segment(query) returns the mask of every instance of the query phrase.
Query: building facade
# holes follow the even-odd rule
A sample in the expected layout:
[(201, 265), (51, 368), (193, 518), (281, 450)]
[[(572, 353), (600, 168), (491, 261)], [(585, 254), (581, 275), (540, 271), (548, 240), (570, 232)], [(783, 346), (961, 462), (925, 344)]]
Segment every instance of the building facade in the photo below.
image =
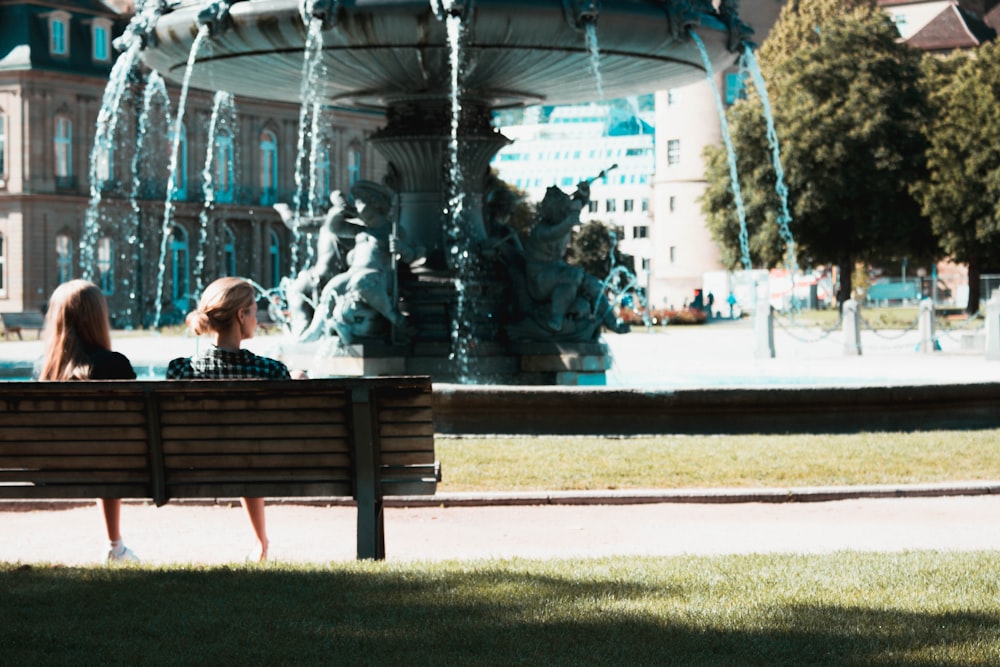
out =
[(99, 284), (107, 296), (115, 326), (149, 326), (152, 312), (162, 312), (161, 322), (178, 321), (192, 305), (199, 287), (222, 275), (241, 275), (269, 289), (308, 260), (308, 241), (291, 232), (271, 205), (298, 200), (325, 210), (328, 193), (362, 178), (378, 178), (385, 173), (385, 161), (374, 153), (367, 138), (385, 122), (380, 114), (336, 108), (322, 110), (317, 148), (311, 160), (316, 176), (310, 179), (308, 165), (297, 167), (300, 106), (236, 98), (220, 117), (219, 96), (211, 91), (190, 90), (179, 135), (175, 133), (179, 92), (140, 64), (127, 79), (110, 141), (95, 149), (98, 119), (115, 56), (113, 38), (121, 33), (131, 16), (99, 2), (44, 3), (0, 1), (0, 312), (38, 311), (57, 284), (73, 277), (88, 277)]

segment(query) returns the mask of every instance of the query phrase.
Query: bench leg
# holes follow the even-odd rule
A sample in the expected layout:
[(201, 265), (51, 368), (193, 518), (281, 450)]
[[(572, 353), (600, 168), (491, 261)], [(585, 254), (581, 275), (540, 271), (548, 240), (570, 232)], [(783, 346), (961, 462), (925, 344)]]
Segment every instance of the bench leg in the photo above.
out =
[(381, 560), (385, 559), (383, 499), (375, 498), (366, 502), (359, 500), (357, 505), (358, 513), (357, 536), (357, 558)]

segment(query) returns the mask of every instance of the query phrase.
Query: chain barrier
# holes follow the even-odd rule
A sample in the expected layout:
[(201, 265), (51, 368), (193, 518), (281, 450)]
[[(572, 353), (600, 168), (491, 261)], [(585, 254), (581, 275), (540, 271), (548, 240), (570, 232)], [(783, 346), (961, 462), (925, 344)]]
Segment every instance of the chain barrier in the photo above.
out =
[(961, 342), (961, 339), (956, 335), (960, 332), (968, 330), (982, 318), (981, 314), (977, 312), (963, 321), (961, 325), (956, 327), (952, 326), (946, 327), (938, 327), (937, 331), (942, 333), (950, 339)]
[(907, 328), (902, 330), (896, 335), (890, 336), (879, 332), (879, 330), (874, 327), (859, 313), (858, 314), (859, 322), (866, 328), (877, 336), (887, 340), (897, 340), (902, 338), (907, 334), (917, 329), (919, 325), (919, 315)]
[(773, 320), (779, 327), (795, 340), (805, 343), (817, 343), (822, 341), (829, 337), (832, 333), (841, 329), (843, 321), (842, 315), (829, 329), (820, 328), (818, 337), (804, 337), (794, 332), (793, 329), (805, 330), (808, 328), (796, 323), (793, 319), (788, 325), (780, 318), (774, 316)]

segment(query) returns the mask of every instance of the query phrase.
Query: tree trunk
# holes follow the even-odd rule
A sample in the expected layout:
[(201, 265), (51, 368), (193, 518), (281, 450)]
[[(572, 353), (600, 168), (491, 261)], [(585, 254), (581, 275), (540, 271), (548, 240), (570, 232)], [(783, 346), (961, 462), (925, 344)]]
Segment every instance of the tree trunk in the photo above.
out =
[[(965, 311), (970, 315), (974, 315), (979, 311), (981, 298), (981, 264), (980, 260), (977, 258), (969, 261), (967, 265), (968, 281), (968, 299)], [(986, 295), (988, 299), (990, 295)]]
[(853, 284), (853, 276), (854, 264), (852, 256), (846, 253), (839, 258), (839, 288), (837, 294), (837, 306), (839, 311), (844, 302), (852, 298)]

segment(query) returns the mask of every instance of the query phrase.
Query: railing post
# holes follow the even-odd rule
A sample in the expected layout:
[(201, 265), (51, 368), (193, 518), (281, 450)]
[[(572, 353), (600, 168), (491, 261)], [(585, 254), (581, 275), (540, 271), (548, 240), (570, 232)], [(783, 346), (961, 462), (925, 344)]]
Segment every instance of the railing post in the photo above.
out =
[(918, 351), (926, 353), (931, 353), (939, 349), (935, 336), (935, 308), (932, 299), (921, 299), (919, 306), (919, 320), (920, 342), (918, 346)]
[(993, 360), (1000, 359), (1000, 290), (995, 292), (987, 303), (986, 312), (986, 317), (984, 325), (985, 337), (985, 348), (986, 358)]
[(860, 335), (860, 326), (859, 305), (857, 301), (853, 299), (848, 299), (842, 303), (842, 327), (844, 338), (844, 354), (850, 356), (861, 356), (862, 350)]
[(762, 299), (758, 298), (754, 315), (754, 327), (756, 338), (756, 358), (775, 358), (774, 335), (774, 320), (773, 311), (767, 299)]

